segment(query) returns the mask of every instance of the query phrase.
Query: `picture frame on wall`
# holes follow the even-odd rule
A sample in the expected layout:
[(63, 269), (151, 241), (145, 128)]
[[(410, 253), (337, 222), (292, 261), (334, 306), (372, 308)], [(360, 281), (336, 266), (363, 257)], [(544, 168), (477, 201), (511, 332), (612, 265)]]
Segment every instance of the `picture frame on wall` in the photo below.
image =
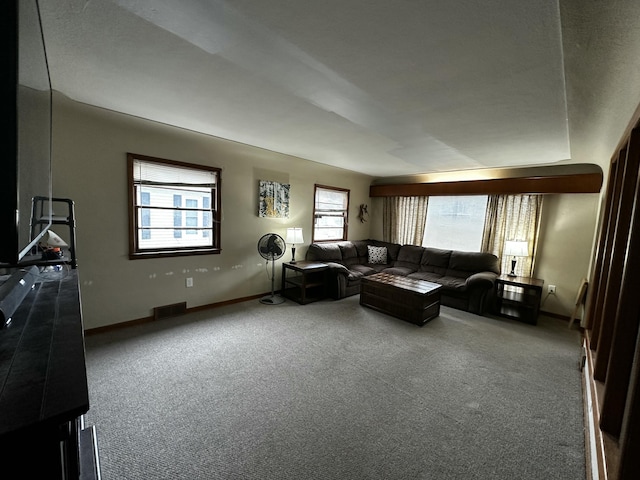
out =
[(290, 192), (290, 184), (284, 184), (273, 181), (259, 180), (259, 217), (268, 218), (289, 218)]

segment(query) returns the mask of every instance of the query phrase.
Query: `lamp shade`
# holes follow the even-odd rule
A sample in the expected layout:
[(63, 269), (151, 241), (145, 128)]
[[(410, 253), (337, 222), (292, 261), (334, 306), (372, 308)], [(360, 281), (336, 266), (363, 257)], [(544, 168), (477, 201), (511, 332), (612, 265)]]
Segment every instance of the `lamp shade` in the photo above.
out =
[(302, 228), (298, 227), (291, 228), (287, 228), (286, 243), (291, 244), (301, 244), (304, 242)]
[(528, 250), (528, 242), (524, 241), (506, 241), (505, 244), (504, 254), (508, 256), (524, 257), (529, 255)]
[(43, 247), (53, 247), (53, 248), (57, 247), (61, 248), (62, 247), (68, 247), (68, 244), (59, 236), (51, 230), (47, 230), (47, 231), (39, 241), (39, 245)]

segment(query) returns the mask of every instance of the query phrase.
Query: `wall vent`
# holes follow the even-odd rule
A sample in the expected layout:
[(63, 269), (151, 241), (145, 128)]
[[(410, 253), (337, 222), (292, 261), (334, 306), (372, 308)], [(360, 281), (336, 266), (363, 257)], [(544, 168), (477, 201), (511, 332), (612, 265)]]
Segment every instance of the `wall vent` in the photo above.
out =
[(186, 302), (179, 302), (181, 303), (172, 304), (158, 307), (154, 307), (154, 320), (181, 315), (186, 313)]

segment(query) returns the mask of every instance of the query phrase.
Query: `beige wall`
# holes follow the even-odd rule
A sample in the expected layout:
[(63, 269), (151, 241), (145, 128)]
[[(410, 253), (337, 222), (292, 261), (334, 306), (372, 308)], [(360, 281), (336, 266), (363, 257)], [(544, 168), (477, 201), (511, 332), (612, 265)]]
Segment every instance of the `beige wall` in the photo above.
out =
[[(77, 248), (85, 328), (93, 328), (150, 316), (154, 307), (185, 301), (192, 307), (270, 292), (270, 271), (256, 249), (258, 239), (265, 233), (274, 232), (284, 237), (288, 226), (302, 226), (306, 245), (310, 244), (313, 206), (313, 191), (315, 183), (351, 189), (349, 239), (361, 239), (369, 237), (369, 224), (357, 222), (358, 206), (369, 201), (368, 194), (371, 177), (324, 165), (76, 103), (56, 94), (54, 108), (54, 196), (72, 198), (76, 204)], [(137, 260), (128, 260), (128, 221), (126, 152), (222, 167), (222, 254), (216, 255)], [(258, 180), (273, 180), (291, 184), (291, 214), (289, 219), (266, 219), (257, 217)], [(288, 250), (276, 264), (276, 288), (279, 288), (281, 261), (292, 258)], [(296, 259), (304, 258), (307, 246), (297, 246)], [(194, 288), (185, 288), (185, 277), (194, 278)], [(58, 227), (55, 232), (67, 239), (66, 227)]]
[[(582, 277), (589, 279), (589, 273), (594, 235), (599, 205), (599, 194), (564, 194), (562, 195), (546, 195), (543, 201), (543, 208), (534, 276), (545, 281), (542, 310), (567, 316), (571, 315), (574, 309), (576, 296)], [(555, 295), (547, 295), (547, 287), (551, 284), (557, 287)], [(578, 311), (580, 319), (582, 310)]]

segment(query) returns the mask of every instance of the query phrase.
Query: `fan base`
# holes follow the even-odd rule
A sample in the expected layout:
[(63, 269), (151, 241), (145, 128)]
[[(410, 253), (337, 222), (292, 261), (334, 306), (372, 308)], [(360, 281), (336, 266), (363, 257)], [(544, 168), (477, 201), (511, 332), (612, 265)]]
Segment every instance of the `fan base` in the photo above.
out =
[(284, 302), (286, 300), (282, 297), (273, 295), (269, 295), (265, 296), (260, 299), (260, 303), (267, 304), (275, 305), (276, 304), (280, 304)]

